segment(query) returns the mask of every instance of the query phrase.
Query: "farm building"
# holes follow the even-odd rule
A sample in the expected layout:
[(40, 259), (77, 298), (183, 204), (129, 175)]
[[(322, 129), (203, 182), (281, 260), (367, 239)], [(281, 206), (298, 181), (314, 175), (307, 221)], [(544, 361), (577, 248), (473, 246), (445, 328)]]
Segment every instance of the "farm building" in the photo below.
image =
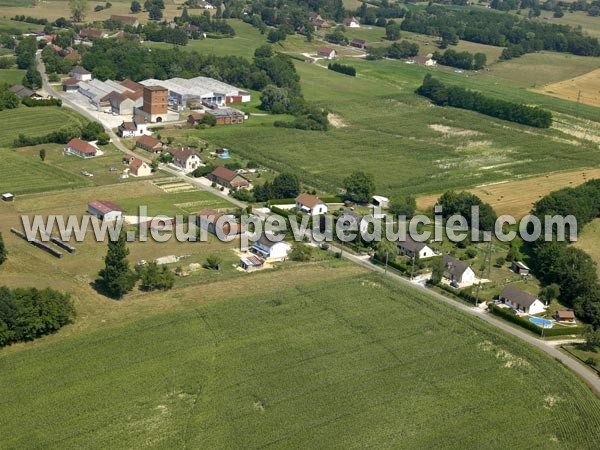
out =
[(205, 209), (196, 214), (196, 222), (199, 227), (206, 230), (211, 233), (216, 235), (227, 236), (239, 235), (241, 232), (241, 226), (237, 221), (233, 215), (227, 215), (219, 212), (213, 209)]
[(66, 154), (70, 154), (78, 156), (82, 158), (88, 158), (95, 157), (98, 151), (96, 147), (90, 143), (75, 137), (70, 140), (66, 145), (64, 149)]
[(130, 154), (126, 154), (122, 159), (123, 164), (128, 165), (134, 160), (137, 158), (134, 155)]
[(315, 13), (310, 13), (309, 16), (310, 21), (312, 26), (316, 29), (322, 28), (324, 29), (331, 28), (331, 26), (328, 21), (322, 18), (319, 14)]
[(117, 132), (120, 137), (136, 137), (145, 135), (147, 132), (147, 124), (144, 122), (140, 122), (132, 121), (134, 122), (123, 121), (119, 127)]
[(527, 266), (523, 263), (519, 261), (513, 261), (511, 265), (511, 270), (520, 275), (529, 275), (530, 270), (528, 266)]
[(62, 88), (63, 92), (77, 92), (79, 89), (79, 82), (81, 81), (73, 77), (71, 77), (66, 79), (62, 82)]
[(237, 190), (243, 188), (247, 188), (250, 184), (248, 180), (237, 172), (231, 170), (224, 167), (217, 167), (211, 173), (207, 175), (207, 178), (217, 184), (232, 190)]
[(361, 49), (365, 49), (367, 44), (368, 43), (364, 40), (356, 38), (354, 38), (350, 41), (349, 45), (353, 47)]
[(344, 26), (350, 28), (360, 28), (360, 22), (354, 17), (350, 18), (344, 18), (342, 23), (343, 23)]
[(244, 113), (238, 110), (233, 108), (225, 107), (226, 108), (208, 109), (207, 108), (206, 113), (215, 116), (217, 125), (240, 124), (244, 122), (245, 117)]
[(31, 98), (37, 99), (41, 99), (42, 97), (34, 91), (28, 88), (23, 86), (23, 85), (18, 84), (9, 88), (9, 90), (17, 95), (21, 100), (26, 97)]
[(186, 105), (189, 100), (198, 100), (221, 105), (240, 102), (248, 102), (252, 99), (250, 93), (246, 92), (226, 83), (205, 77), (200, 76), (191, 79), (175, 78), (165, 80), (147, 79), (140, 83), (145, 86), (162, 86), (168, 89), (169, 102), (181, 105)]
[(119, 22), (124, 25), (129, 25), (135, 27), (139, 26), (139, 22), (138, 20), (135, 16), (119, 15), (111, 15), (109, 20)]
[(470, 265), (453, 257), (445, 254), (442, 261), (444, 269), (443, 276), (449, 280), (464, 285), (471, 285), (475, 280), (475, 274)]
[(502, 291), (499, 296), (499, 299), (506, 304), (513, 307), (519, 311), (528, 314), (538, 314), (544, 311), (546, 307), (537, 297), (512, 285), (507, 285)]
[(204, 117), (206, 115), (202, 112), (196, 112), (198, 113), (193, 113), (189, 115), (188, 116), (187, 122), (191, 125), (196, 125), (200, 123)]
[(336, 52), (335, 50), (328, 47), (322, 47), (324, 46), (317, 48), (317, 56), (327, 59), (334, 59), (336, 56)]
[(264, 260), (257, 256), (251, 255), (244, 257), (240, 258), (240, 262), (239, 264), (241, 268), (247, 272), (251, 272), (262, 269), (264, 265)]
[(409, 58), (408, 62), (406, 63), (413, 64), (419, 64), (427, 66), (433, 66), (437, 65), (437, 62), (431, 58), (415, 56), (416, 57)]
[(374, 195), (372, 198), (372, 203), (375, 207), (386, 208), (389, 206), (389, 199), (386, 197)]
[(324, 214), (328, 211), (328, 205), (322, 201), (316, 196), (306, 193), (301, 193), (296, 199), (296, 208), (305, 213), (312, 216)]
[(201, 163), (199, 156), (195, 152), (188, 148), (180, 148), (172, 148), (167, 150), (169, 154), (173, 157), (172, 163), (181, 169), (187, 172), (190, 172), (196, 169)]
[(145, 162), (138, 158), (134, 158), (129, 164), (130, 171), (131, 175), (137, 177), (141, 177), (148, 176), (152, 174), (152, 170), (150, 166)]
[(263, 232), (259, 239), (253, 245), (250, 250), (253, 253), (267, 260), (276, 261), (281, 261), (285, 260), (290, 249), (290, 245), (283, 241), (277, 242), (275, 237), (273, 235)]
[(79, 31), (79, 35), (81, 38), (92, 39), (96, 39), (105, 38), (109, 35), (108, 34), (101, 30), (96, 28), (90, 27), (86, 27), (88, 28), (84, 28)]
[(92, 80), (92, 74), (84, 68), (82, 67), (76, 67), (71, 70), (70, 75), (72, 77), (80, 81), (88, 81)]
[(88, 204), (88, 213), (96, 217), (101, 220), (106, 221), (112, 221), (117, 220), (122, 218), (122, 214), (124, 210), (120, 207), (111, 202), (105, 201), (94, 201)]
[(421, 259), (431, 258), (437, 254), (424, 242), (420, 242), (413, 240), (410, 236), (406, 236), (405, 240), (397, 242), (399, 254), (406, 256), (410, 258), (417, 257)]
[(556, 313), (556, 317), (557, 321), (565, 323), (575, 323), (576, 319), (575, 314), (573, 311), (568, 311), (564, 310), (566, 311), (559, 311)]
[(144, 135), (137, 139), (135, 146), (152, 153), (162, 153), (164, 148), (164, 144), (159, 140), (150, 136)]

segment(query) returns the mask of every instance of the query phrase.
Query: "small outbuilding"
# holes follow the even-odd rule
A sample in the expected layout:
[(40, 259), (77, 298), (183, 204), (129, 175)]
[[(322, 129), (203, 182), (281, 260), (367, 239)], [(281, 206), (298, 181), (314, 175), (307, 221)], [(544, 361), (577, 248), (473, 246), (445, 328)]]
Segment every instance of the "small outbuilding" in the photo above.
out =
[(3, 201), (10, 202), (14, 201), (15, 195), (11, 193), (3, 193), (2, 196), (1, 195)]
[(556, 320), (560, 322), (567, 323), (575, 323), (576, 319), (575, 315), (573, 311), (563, 310), (565, 311), (558, 311), (556, 315)]
[(375, 195), (372, 198), (372, 204), (376, 207), (384, 208), (388, 208), (389, 204), (389, 198), (381, 196)]
[(529, 275), (530, 269), (523, 263), (519, 261), (513, 261), (511, 265), (511, 270), (516, 273), (520, 275)]
[(251, 272), (262, 269), (264, 265), (264, 260), (256, 255), (251, 255), (240, 258), (240, 267), (247, 272)]
[(88, 213), (96, 217), (101, 220), (106, 221), (112, 221), (117, 220), (122, 218), (123, 209), (117, 205), (111, 202), (107, 201), (94, 201), (89, 203), (87, 209)]

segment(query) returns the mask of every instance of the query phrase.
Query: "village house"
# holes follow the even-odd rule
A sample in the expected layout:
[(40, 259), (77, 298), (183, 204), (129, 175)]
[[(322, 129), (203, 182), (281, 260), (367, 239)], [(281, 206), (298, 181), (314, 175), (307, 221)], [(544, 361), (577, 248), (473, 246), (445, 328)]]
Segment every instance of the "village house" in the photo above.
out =
[(514, 272), (520, 275), (524, 275), (525, 276), (529, 275), (530, 270), (528, 266), (527, 266), (523, 263), (519, 261), (513, 261), (510, 268)]
[(331, 26), (328, 21), (324, 19), (318, 14), (313, 12), (309, 14), (309, 18), (311, 25), (316, 29), (324, 28), (323, 29), (331, 28)]
[(360, 22), (354, 17), (350, 18), (344, 18), (342, 23), (343, 23), (344, 26), (350, 28), (360, 28)]
[(159, 140), (150, 136), (144, 135), (137, 139), (135, 146), (142, 149), (152, 153), (158, 154), (162, 152), (164, 148), (164, 144)]
[(94, 201), (89, 203), (87, 209), (88, 213), (96, 217), (101, 220), (106, 221), (112, 221), (117, 220), (122, 218), (123, 209), (117, 205), (111, 202), (105, 201)]
[(195, 152), (188, 148), (180, 148), (172, 148), (168, 149), (168, 153), (173, 157), (172, 163), (176, 166), (185, 171), (190, 172), (196, 169), (201, 163), (199, 156)]
[(128, 165), (134, 160), (137, 158), (134, 155), (130, 154), (126, 154), (122, 159), (123, 164)]
[(275, 238), (273, 235), (263, 232), (258, 240), (251, 247), (250, 251), (260, 257), (270, 261), (283, 261), (286, 259), (291, 247), (288, 243), (281, 241), (277, 242), (279, 238)]
[(325, 59), (335, 59), (336, 55), (336, 51), (335, 50), (328, 47), (327, 47), (322, 46), (317, 49), (317, 56), (321, 57)]
[(119, 15), (110, 15), (110, 20), (114, 21), (119, 22), (124, 25), (129, 25), (135, 27), (139, 26), (139, 22), (137, 18), (133, 16)]
[(371, 202), (375, 207), (384, 208), (388, 208), (389, 204), (389, 199), (386, 197), (375, 195), (374, 195)]
[(34, 91), (28, 88), (23, 86), (24, 85), (17, 84), (9, 88), (9, 90), (17, 95), (18, 98), (22, 100), (24, 98), (41, 99), (42, 97)]
[(80, 62), (82, 58), (80, 53), (73, 49), (74, 48), (69, 47), (68, 49), (67, 47), (67, 53), (64, 57), (65, 60), (69, 61), (73, 61), (77, 63), (79, 63)]
[(397, 242), (398, 251), (400, 255), (406, 256), (410, 258), (416, 257), (420, 259), (424, 259), (432, 257), (436, 255), (435, 251), (428, 246), (425, 242), (420, 242), (413, 240), (410, 236), (406, 236), (405, 240)]
[[(353, 231), (359, 231), (363, 233), (367, 232), (369, 227), (369, 222), (363, 215), (359, 214), (347, 208), (338, 218), (335, 224), (340, 223), (344, 230)], [(321, 219), (322, 228), (326, 227), (325, 226), (325, 219), (323, 216)]]
[(134, 158), (129, 164), (130, 174), (136, 177), (140, 177), (149, 176), (152, 174), (152, 170), (150, 166), (145, 162), (138, 158)]
[(546, 306), (535, 296), (512, 285), (507, 285), (502, 291), (499, 296), (499, 300), (508, 305), (523, 313), (533, 315), (541, 313), (545, 310)]
[(79, 31), (79, 35), (81, 38), (94, 39), (106, 38), (109, 35), (103, 31), (99, 29), (91, 27), (86, 27), (88, 28), (84, 28)]
[(72, 69), (70, 73), (71, 77), (76, 79), (79, 81), (88, 81), (92, 80), (92, 74), (84, 68), (82, 67), (74, 67), (76, 68)]
[(416, 57), (412, 57), (407, 60), (407, 63), (412, 64), (419, 64), (427, 66), (433, 66), (437, 65), (437, 61), (436, 61), (429, 57), (425, 57), (415, 56)]
[(236, 190), (249, 187), (250, 183), (247, 179), (238, 173), (229, 169), (220, 166), (214, 169), (211, 173), (206, 176), (211, 181), (219, 185), (229, 189)]
[(131, 137), (136, 137), (145, 135), (148, 131), (147, 128), (147, 124), (144, 122), (138, 122), (132, 121), (134, 122), (123, 121), (121, 125), (118, 128), (117, 132), (119, 136), (124, 138)]
[(199, 124), (203, 119), (205, 115), (203, 112), (196, 112), (189, 115), (188, 116), (187, 123), (193, 126)]
[(78, 156), (82, 158), (87, 158), (96, 157), (98, 150), (95, 146), (88, 142), (82, 140), (76, 137), (74, 137), (67, 143), (64, 149), (66, 155), (70, 154)]
[(361, 49), (365, 49), (367, 44), (368, 43), (364, 40), (356, 38), (354, 38), (350, 41), (349, 45), (353, 47)]
[(241, 234), (241, 226), (234, 216), (221, 213), (213, 209), (205, 209), (196, 214), (196, 222), (197, 226), (213, 234), (223, 236), (232, 236)]
[(305, 213), (312, 216), (320, 215), (326, 213), (328, 209), (328, 205), (324, 202), (320, 200), (317, 196), (306, 193), (301, 193), (296, 199), (296, 208)]
[(442, 262), (444, 269), (443, 276), (447, 279), (460, 285), (470, 285), (474, 283), (475, 279), (475, 273), (470, 265), (453, 257), (448, 255), (444, 255)]

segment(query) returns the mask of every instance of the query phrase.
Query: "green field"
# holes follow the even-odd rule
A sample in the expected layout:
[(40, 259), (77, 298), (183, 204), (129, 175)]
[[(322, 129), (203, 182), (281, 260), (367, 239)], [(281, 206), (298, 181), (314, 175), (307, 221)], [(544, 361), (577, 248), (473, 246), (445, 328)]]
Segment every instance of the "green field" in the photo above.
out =
[(18, 69), (0, 69), (0, 83), (6, 83), (10, 85), (21, 84), (26, 71)]
[[(500, 334), (475, 318), (467, 317), (444, 304), (376, 276), (364, 274), (260, 295), (246, 294), (184, 311), (161, 314), (148, 319), (0, 356), (0, 394), (4, 405), (0, 413), (3, 426), (3, 446), (10, 448), (263, 448), (440, 448), (529, 448), (595, 448), (600, 436), (600, 400), (563, 366), (529, 346)], [(194, 297), (201, 303), (202, 290)]]

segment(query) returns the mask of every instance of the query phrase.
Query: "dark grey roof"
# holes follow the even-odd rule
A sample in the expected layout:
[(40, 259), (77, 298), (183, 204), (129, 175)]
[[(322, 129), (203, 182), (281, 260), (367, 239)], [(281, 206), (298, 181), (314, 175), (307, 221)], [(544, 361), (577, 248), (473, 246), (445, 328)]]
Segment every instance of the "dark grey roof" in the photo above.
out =
[(537, 299), (537, 297), (512, 285), (508, 285), (501, 291), (500, 297), (511, 301), (523, 308), (527, 308), (531, 306)]
[(462, 275), (470, 266), (470, 265), (453, 257), (449, 255), (444, 255), (442, 260), (445, 271), (444, 275), (448, 278), (459, 279)]
[(16, 94), (19, 98), (23, 99), (25, 97), (29, 97), (36, 93), (32, 90), (19, 84), (15, 85), (8, 89)]
[(410, 236), (406, 236), (405, 240), (397, 242), (397, 246), (403, 249), (407, 250), (411, 252), (417, 252), (421, 250), (428, 245), (424, 242), (420, 242), (413, 240)]

